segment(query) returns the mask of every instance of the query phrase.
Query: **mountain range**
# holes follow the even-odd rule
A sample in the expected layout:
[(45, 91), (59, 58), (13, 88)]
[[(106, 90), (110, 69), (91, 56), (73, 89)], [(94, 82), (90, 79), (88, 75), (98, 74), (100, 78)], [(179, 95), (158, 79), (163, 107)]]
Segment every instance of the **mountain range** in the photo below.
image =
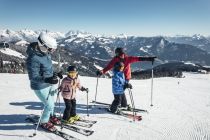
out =
[(191, 36), (182, 36), (170, 37), (166, 37), (166, 39), (172, 42), (174, 42), (182, 44), (189, 44), (197, 47), (206, 51), (210, 52), (210, 37), (205, 37), (199, 34)]
[[(41, 30), (37, 31), (29, 30), (14, 31), (8, 29), (4, 30), (0, 30), (0, 42), (8, 42), (10, 45), (10, 49), (11, 49), (20, 53), (26, 57), (26, 49), (29, 43), (37, 40), (38, 35), (42, 32), (47, 32), (53, 37), (57, 40), (59, 45), (57, 51), (53, 55), (53, 60), (58, 63), (58, 54), (60, 53), (62, 63), (67, 65), (72, 64), (77, 64), (80, 70), (82, 75), (94, 76), (96, 70), (101, 68), (105, 66), (108, 62), (114, 55), (114, 49), (117, 47), (123, 47), (125, 51), (128, 55), (139, 56), (156, 56), (159, 58), (155, 62), (155, 66), (158, 65), (173, 62), (188, 62), (198, 64), (203, 66), (210, 65), (210, 37), (205, 37), (200, 35), (167, 37), (161, 36), (150, 37), (128, 36), (123, 34), (115, 36), (95, 35), (87, 32), (77, 31), (70, 31), (66, 33), (47, 31), (49, 30)], [(12, 60), (14, 59), (20, 63), (25, 61), (25, 58), (21, 58), (13, 55), (7, 56), (9, 55), (2, 52), (4, 51), (0, 51), (0, 55), (4, 61)], [(139, 63), (132, 64), (133, 71), (134, 70), (146, 69), (151, 68), (151, 63), (147, 62), (143, 62)]]

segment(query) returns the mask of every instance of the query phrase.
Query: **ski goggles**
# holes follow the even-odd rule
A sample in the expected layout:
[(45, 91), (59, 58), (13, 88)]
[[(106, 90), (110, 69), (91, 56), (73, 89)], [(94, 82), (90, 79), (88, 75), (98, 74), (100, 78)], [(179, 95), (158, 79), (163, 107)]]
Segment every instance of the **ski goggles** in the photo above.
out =
[(54, 52), (54, 49), (46, 47), (45, 45), (41, 45), (40, 47), (39, 45), (40, 50), (45, 53), (48, 52)]
[(78, 72), (74, 71), (70, 71), (69, 73), (68, 71), (68, 76), (72, 78), (75, 78), (77, 76)]

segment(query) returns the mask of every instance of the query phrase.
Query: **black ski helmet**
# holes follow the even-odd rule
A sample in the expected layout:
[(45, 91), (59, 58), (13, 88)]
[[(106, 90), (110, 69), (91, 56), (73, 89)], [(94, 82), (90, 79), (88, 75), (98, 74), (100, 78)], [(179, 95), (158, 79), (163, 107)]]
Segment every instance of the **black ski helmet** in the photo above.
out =
[(71, 65), (71, 67), (70, 65), (67, 69), (68, 72), (73, 71), (77, 72), (77, 70), (76, 66)]
[(116, 56), (120, 56), (120, 55), (124, 54), (124, 52), (123, 48), (120, 47), (115, 49), (115, 54)]
[(124, 63), (122, 62), (116, 62), (114, 66), (114, 70), (119, 71), (121, 67), (124, 67)]
[(124, 52), (124, 51), (122, 47), (119, 47), (115, 49), (115, 55), (119, 56), (125, 53)]

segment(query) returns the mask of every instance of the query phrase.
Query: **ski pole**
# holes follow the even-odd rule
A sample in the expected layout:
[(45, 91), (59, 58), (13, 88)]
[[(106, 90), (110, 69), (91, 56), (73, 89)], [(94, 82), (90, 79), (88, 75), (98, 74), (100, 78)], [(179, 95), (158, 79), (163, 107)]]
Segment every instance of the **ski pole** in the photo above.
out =
[(88, 98), (88, 89), (86, 89), (87, 95), (87, 115), (89, 118), (89, 111)]
[(131, 89), (128, 89), (130, 97), (133, 110), (133, 121), (135, 121), (135, 115), (136, 115), (134, 111), (135, 110), (135, 106), (132, 93)]
[(45, 104), (44, 107), (41, 113), (41, 115), (38, 122), (37, 127), (36, 125), (35, 132), (34, 131), (33, 136), (36, 136), (37, 132), (37, 130), (39, 126), (41, 119), (42, 116), (45, 108)]
[(153, 106), (153, 65), (154, 61), (152, 61), (152, 71), (151, 76), (152, 74), (151, 83), (151, 105), (149, 106)]
[[(59, 114), (60, 120), (62, 118), (61, 113), (60, 98), (60, 95), (59, 97), (60, 91), (58, 91), (57, 96), (56, 103), (55, 103), (56, 105), (58, 101), (59, 107), (58, 112), (59, 110)], [(62, 125), (61, 126), (62, 128)]]
[(131, 96), (132, 101), (133, 103), (133, 107), (135, 111), (135, 106), (133, 96), (131, 89), (129, 89)]
[[(58, 50), (58, 72), (62, 71), (61, 70), (61, 61), (60, 48)], [(59, 97), (60, 92), (59, 90), (57, 94), (56, 105), (58, 100), (59, 106), (59, 116), (61, 120), (62, 116), (61, 118), (61, 113), (60, 100), (60, 95)], [(59, 88), (61, 84), (61, 80), (59, 76), (58, 88)], [(62, 126), (61, 125), (61, 127), (62, 127)]]
[(97, 79), (96, 88), (95, 98), (94, 107), (96, 103), (97, 94), (98, 86), (98, 81), (99, 77), (97, 75)]
[[(39, 119), (38, 123), (35, 129), (35, 133), (34, 131), (33, 136), (36, 136), (38, 128), (40, 124), (43, 113), (46, 107), (46, 105), (44, 105), (44, 107), (41, 113), (41, 115)], [(49, 93), (46, 99), (47, 100), (48, 100), (50, 93)]]

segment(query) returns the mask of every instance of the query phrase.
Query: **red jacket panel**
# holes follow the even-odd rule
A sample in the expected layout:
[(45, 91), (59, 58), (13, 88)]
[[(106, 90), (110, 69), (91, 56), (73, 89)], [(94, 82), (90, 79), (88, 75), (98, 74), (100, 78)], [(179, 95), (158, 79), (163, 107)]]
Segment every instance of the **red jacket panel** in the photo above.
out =
[(131, 78), (131, 69), (130, 64), (136, 62), (140, 61), (139, 58), (140, 57), (132, 56), (128, 56), (124, 54), (124, 59), (120, 60), (122, 59), (118, 57), (114, 57), (102, 71), (104, 73), (105, 73), (114, 67), (115, 63), (123, 60), (124, 66), (124, 72), (125, 78), (126, 80), (130, 80)]

